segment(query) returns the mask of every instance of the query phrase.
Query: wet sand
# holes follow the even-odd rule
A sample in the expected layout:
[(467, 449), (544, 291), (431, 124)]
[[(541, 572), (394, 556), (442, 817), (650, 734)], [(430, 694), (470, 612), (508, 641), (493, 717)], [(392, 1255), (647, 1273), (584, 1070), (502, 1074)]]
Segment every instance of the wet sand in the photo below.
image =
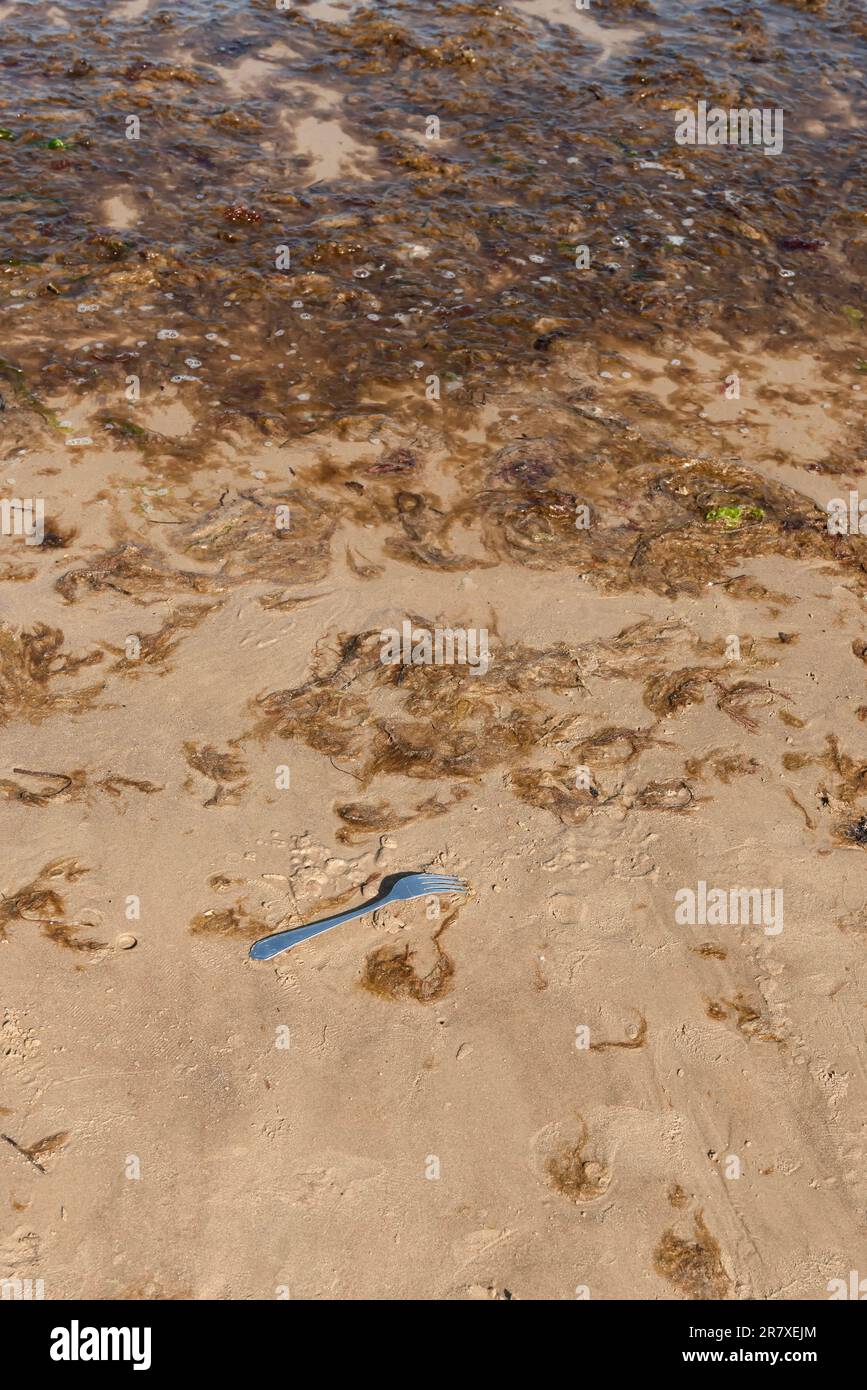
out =
[[(55, 71), (50, 18), (33, 40), (31, 108), (0, 144), (10, 194), (2, 301), (3, 497), (45, 499), (43, 544), (0, 536), (0, 805), (6, 850), (0, 886), (0, 1278), (42, 1279), (49, 1298), (825, 1299), (829, 1281), (864, 1267), (865, 720), (865, 538), (828, 533), (826, 504), (864, 488), (863, 194), (854, 165), (866, 34), (855, 9), (739, 6), (723, 35), (690, 22), (685, 6), (620, 5), (589, 17), (530, 2), (510, 7), (298, 5), (284, 16), (182, 5), (170, 26), (141, 6), (116, 7), (110, 59), (88, 5), (70, 7), (76, 47)], [(785, 154), (680, 148), (672, 138), (674, 108), (719, 90), (719, 69), (788, 111)], [(261, 965), (246, 957), (253, 939), (365, 900), (386, 874), (432, 868), (464, 877), (468, 898), (385, 909)], [(490, 667), (382, 664), (382, 632), (404, 623), (488, 632)], [(783, 890), (783, 928), (676, 920), (676, 894), (699, 884)], [(6, 6), (0, 60), (16, 56), (15, 8)], [(141, 140), (118, 134), (138, 111)], [(809, 218), (792, 189), (811, 186)]]

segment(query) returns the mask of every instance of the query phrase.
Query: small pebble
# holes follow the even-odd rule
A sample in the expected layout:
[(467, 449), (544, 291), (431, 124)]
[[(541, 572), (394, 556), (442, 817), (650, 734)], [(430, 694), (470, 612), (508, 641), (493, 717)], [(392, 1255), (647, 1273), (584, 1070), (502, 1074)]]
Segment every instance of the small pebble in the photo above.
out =
[(137, 939), (133, 934), (125, 933), (117, 937), (115, 944), (118, 950), (127, 950), (133, 948), (137, 945)]

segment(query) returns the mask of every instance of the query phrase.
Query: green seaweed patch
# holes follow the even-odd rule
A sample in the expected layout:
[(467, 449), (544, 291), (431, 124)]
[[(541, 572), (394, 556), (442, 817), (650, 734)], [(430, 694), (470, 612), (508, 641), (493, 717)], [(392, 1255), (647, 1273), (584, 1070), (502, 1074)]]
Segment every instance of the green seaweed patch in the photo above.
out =
[(144, 444), (150, 440), (151, 434), (148, 430), (137, 424), (120, 417), (102, 415), (98, 417), (100, 423), (106, 430), (113, 430), (134, 441)]
[(15, 393), (21, 400), (41, 417), (43, 421), (53, 428), (60, 429), (60, 424), (57, 415), (42, 403), (26, 385), (22, 369), (0, 356), (0, 379), (5, 379), (10, 383)]
[(712, 508), (706, 513), (706, 520), (710, 522), (721, 522), (726, 529), (735, 529), (747, 521), (753, 520), (760, 521), (764, 519), (764, 510), (756, 506), (738, 505), (733, 504)]

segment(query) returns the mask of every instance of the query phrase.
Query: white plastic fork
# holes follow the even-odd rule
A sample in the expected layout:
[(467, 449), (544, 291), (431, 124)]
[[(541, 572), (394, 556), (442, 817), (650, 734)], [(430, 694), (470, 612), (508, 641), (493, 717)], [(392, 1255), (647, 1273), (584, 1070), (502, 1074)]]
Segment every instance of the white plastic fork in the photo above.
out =
[(430, 872), (388, 876), (384, 878), (376, 897), (363, 904), (310, 924), (287, 930), (259, 939), (251, 946), (249, 954), (253, 960), (267, 960), (340, 924), (370, 913), (390, 903), (434, 895), (467, 893), (467, 886), (456, 877)]

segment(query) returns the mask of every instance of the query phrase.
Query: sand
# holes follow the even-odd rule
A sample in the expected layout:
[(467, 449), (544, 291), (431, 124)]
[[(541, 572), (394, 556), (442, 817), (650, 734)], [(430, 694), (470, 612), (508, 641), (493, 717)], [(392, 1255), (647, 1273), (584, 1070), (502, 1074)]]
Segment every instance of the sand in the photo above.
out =
[[(40, 1281), (45, 1299), (816, 1300), (867, 1263), (865, 1137), (865, 539), (828, 535), (826, 505), (864, 487), (864, 332), (845, 277), (863, 255), (862, 214), (785, 246), (744, 162), (707, 175), (707, 151), (678, 165), (662, 66), (631, 110), (631, 142), (655, 134), (627, 156), (614, 111), (597, 92), (557, 150), (527, 105), (528, 148), (481, 81), (506, 45), (539, 34), (538, 64), (615, 84), (639, 61), (654, 17), (641, 5), (589, 16), (551, 1), (464, 15), (466, 50), (427, 15), (355, 21), (356, 6), (315, 2), (249, 36), (203, 29), (201, 56), (133, 0), (122, 18), (156, 67), (131, 71), (119, 110), (142, 110), (145, 147), (106, 156), (83, 227), (104, 262), (19, 258), (4, 284), (0, 497), (45, 500), (45, 543), (0, 534), (0, 1204), (0, 1279)], [(248, 959), (253, 940), (368, 900), (386, 875), (430, 869), (462, 877), (467, 896), (382, 909), (263, 964)], [(486, 633), (490, 668), (382, 664), (382, 633), (405, 623)], [(700, 888), (763, 891), (782, 910), (754, 921), (681, 920), (677, 905)], [(575, 286), (574, 246), (594, 216), (592, 272)], [(175, 154), (147, 162), (146, 138), (165, 120)], [(829, 88), (816, 139), (853, 109)], [(50, 152), (71, 199), (79, 148)], [(593, 168), (605, 186), (568, 203), (568, 180)], [(366, 46), (357, 85), (347, 78), (348, 32)], [(729, 180), (752, 199), (747, 226), (723, 195)], [(443, 112), (442, 140), (433, 149), (423, 126), (429, 110)], [(291, 275), (270, 270), (283, 237), (292, 243)], [(71, 139), (48, 103), (38, 129)], [(635, 206), (616, 200), (628, 159)]]
[[(815, 1297), (855, 1259), (851, 1237), (864, 1196), (863, 1141), (863, 850), (833, 841), (834, 777), (819, 763), (784, 777), (780, 759), (798, 749), (822, 758), (830, 734), (855, 753), (864, 668), (851, 651), (861, 603), (823, 567), (770, 558), (748, 569), (778, 600), (735, 602), (719, 584), (687, 599), (597, 593), (587, 582), (508, 566), (433, 576), (382, 556), (375, 527), (332, 536), (322, 571), (282, 592), (301, 603), (271, 610), (257, 601), (276, 586), (252, 577), (212, 595), (170, 593), (140, 604), (120, 590), (85, 592), (68, 603), (54, 583), (123, 533), (169, 558), (158, 497), (136, 510), (140, 471), (134, 456), (88, 450), (15, 459), (15, 487), (26, 495), (51, 468), (52, 509), (81, 528), (72, 556), (33, 550), (34, 578), (8, 587), (4, 621), (19, 632), (39, 621), (64, 632), (63, 651), (104, 657), (76, 673), (48, 675), (51, 703), (34, 723), (12, 717), (4, 727), (5, 896), (37, 881), (63, 902), (21, 909), (3, 940), (2, 1171), (9, 1198), (4, 1274), (44, 1280), (47, 1297), (570, 1298), (585, 1285), (595, 1299), (690, 1297), (679, 1270), (688, 1246), (699, 1245), (701, 1278), (728, 1297)], [(560, 692), (559, 753), (598, 728), (654, 728), (654, 742), (625, 764), (623, 748), (595, 768), (606, 802), (579, 826), (517, 800), (505, 767), (457, 784), (384, 774), (360, 788), (357, 759), (253, 734), (257, 696), (302, 683), (318, 641), (397, 624), (405, 614), (450, 614), (491, 630), (492, 670), (514, 644), (575, 650), (581, 685)], [(655, 722), (642, 700), (641, 681), (599, 676), (606, 645), (637, 622), (656, 632), (669, 668), (690, 664), (689, 647), (740, 634), (743, 657), (723, 674), (764, 663), (758, 681), (789, 697), (760, 701), (748, 730), (708, 699)], [(472, 891), (437, 944), (423, 901), (361, 920), (262, 966), (245, 958), (253, 935), (322, 916), (322, 900), (358, 901), (386, 873), (433, 866), (464, 876)], [(695, 882), (784, 886), (785, 927), (676, 925), (674, 894)], [(266, 487), (290, 465), (301, 485), (324, 458), (376, 456), (363, 436), (354, 447), (315, 437), (304, 447), (226, 458), (203, 489)], [(383, 798), (408, 812), (432, 792), (450, 807), (444, 814), (340, 845), (335, 805)], [(821, 361), (786, 358), (808, 432), (844, 442), (849, 416), (820, 409)], [(596, 359), (596, 383), (615, 398), (636, 387), (658, 390), (663, 368), (623, 344)], [(542, 411), (510, 400), (488, 402), (471, 432), (487, 456), (536, 427)], [(376, 952), (405, 950), (432, 997), (388, 997), (363, 986)], [(188, 610), (196, 616), (167, 654), (115, 669), (129, 633), (149, 634)], [(660, 391), (658, 413), (633, 409), (632, 424), (653, 434), (694, 428)], [(646, 788), (675, 781), (692, 761), (689, 802), (657, 805)], [(234, 907), (238, 935), (189, 931), (199, 914)], [(363, 580), (346, 566), (345, 541), (381, 571)], [(765, 437), (755, 427), (740, 449), (761, 470)], [(91, 687), (90, 707), (64, 707), (63, 695)], [(589, 369), (567, 351), (560, 368), (575, 380)], [(718, 772), (725, 754), (749, 761), (738, 776)], [(6, 538), (3, 555), (30, 562), (21, 540)], [(75, 924), (65, 943), (42, 922)], [(564, 1153), (575, 1184), (557, 1189)], [(279, 765), (291, 771), (289, 790), (274, 787)], [(436, 973), (442, 949), (454, 971)]]

